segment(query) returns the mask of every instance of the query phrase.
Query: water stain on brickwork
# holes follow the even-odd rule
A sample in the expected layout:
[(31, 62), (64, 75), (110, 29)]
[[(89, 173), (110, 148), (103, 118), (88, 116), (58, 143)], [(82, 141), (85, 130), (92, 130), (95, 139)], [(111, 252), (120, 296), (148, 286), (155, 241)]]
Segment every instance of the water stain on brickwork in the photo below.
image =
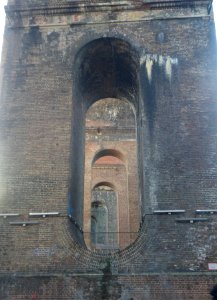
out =
[(111, 263), (109, 259), (107, 261), (103, 262), (104, 266), (101, 270), (103, 273), (103, 275), (101, 279), (100, 280), (100, 285), (99, 300), (102, 299), (108, 300), (113, 299), (119, 299), (121, 296), (121, 286), (118, 282), (118, 277), (113, 275), (111, 269)]

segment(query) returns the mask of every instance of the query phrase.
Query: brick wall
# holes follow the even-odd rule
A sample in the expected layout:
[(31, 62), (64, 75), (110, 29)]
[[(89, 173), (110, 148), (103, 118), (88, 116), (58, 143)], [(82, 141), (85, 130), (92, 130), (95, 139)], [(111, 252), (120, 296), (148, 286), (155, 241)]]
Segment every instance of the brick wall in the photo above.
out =
[[(216, 179), (217, 175), (216, 144), (217, 128), (216, 121), (217, 69), (215, 33), (213, 19), (207, 13), (207, 8), (198, 2), (196, 8), (178, 8), (150, 10), (144, 9), (121, 11), (94, 11), (87, 14), (72, 12), (66, 16), (40, 14), (36, 16), (21, 13), (9, 18), (6, 29), (1, 70), (3, 75), (2, 80), (0, 118), (1, 139), (0, 148), (0, 213), (17, 213), (21, 216), (0, 219), (0, 255), (2, 286), (0, 291), (2, 299), (29, 299), (30, 295), (42, 299), (66, 299), (70, 297), (88, 299), (96, 295), (96, 299), (123, 299), (209, 299), (208, 292), (215, 282), (216, 274), (208, 273), (208, 263), (217, 263), (216, 248), (216, 214), (198, 216), (207, 218), (204, 222), (180, 223), (175, 219), (198, 217), (195, 209), (216, 209)], [(80, 50), (89, 43), (98, 38), (108, 38), (120, 59), (122, 51), (131, 56), (138, 55), (126, 65), (132, 76), (123, 82), (134, 82), (133, 89), (119, 90), (136, 103), (137, 128), (138, 136), (139, 188), (142, 207), (141, 214), (145, 216), (142, 227), (135, 241), (123, 251), (111, 253), (87, 250), (82, 243), (82, 235), (78, 227), (66, 217), (68, 208), (81, 227), (83, 217), (84, 125), (84, 115), (87, 104), (77, 90), (77, 69)], [(56, 211), (60, 213), (59, 217), (31, 218), (28, 213), (42, 211)], [(183, 215), (154, 214), (157, 209), (185, 209)], [(21, 220), (38, 221), (33, 226), (12, 226), (9, 222)], [(109, 261), (111, 276), (103, 277)], [(65, 275), (70, 273), (76, 276), (75, 280)], [(121, 61), (127, 63), (128, 55)], [(93, 275), (86, 280), (86, 273)], [(155, 276), (150, 273), (164, 274)], [(94, 274), (102, 276), (96, 279)], [(37, 26), (30, 28), (29, 24)]]
[(209, 294), (215, 282), (215, 276), (202, 276), (172, 274), (168, 275), (163, 274), (148, 275), (120, 276), (111, 276), (107, 274), (99, 277), (97, 276), (62, 276), (58, 277), (46, 276), (38, 278), (34, 277), (16, 277), (10, 278), (6, 277), (0, 279), (1, 295), (5, 300), (16, 299), (24, 300), (25, 299), (54, 300), (83, 299), (87, 300), (102, 299), (109, 299), (113, 300), (118, 299), (124, 300), (126, 299), (147, 300), (151, 299), (155, 300), (164, 299), (171, 300), (175, 299), (184, 300), (208, 300), (212, 298)]

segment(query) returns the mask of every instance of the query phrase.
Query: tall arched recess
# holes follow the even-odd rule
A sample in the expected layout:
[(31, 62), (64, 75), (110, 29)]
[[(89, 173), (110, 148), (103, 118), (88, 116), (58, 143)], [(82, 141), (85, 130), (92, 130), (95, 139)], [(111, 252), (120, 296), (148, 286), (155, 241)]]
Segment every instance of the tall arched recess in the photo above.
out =
[[(73, 234), (74, 238), (76, 238), (78, 242), (83, 243), (83, 235), (79, 227), (82, 227), (83, 219), (84, 176), (84, 153), (85, 131), (85, 116), (88, 109), (93, 103), (101, 99), (110, 98), (128, 100), (134, 106), (137, 122), (137, 136), (139, 133), (139, 120), (138, 116), (139, 110), (139, 57), (135, 49), (127, 42), (121, 39), (113, 38), (100, 38), (90, 42), (80, 49), (75, 58), (74, 68), (73, 95), (72, 127), (71, 150), (71, 179), (69, 195), (69, 204), (68, 209), (73, 221), (76, 221), (77, 226), (72, 226)], [(139, 190), (139, 199), (142, 193)], [(140, 141), (139, 135), (136, 141)], [(141, 169), (138, 173), (141, 174)]]

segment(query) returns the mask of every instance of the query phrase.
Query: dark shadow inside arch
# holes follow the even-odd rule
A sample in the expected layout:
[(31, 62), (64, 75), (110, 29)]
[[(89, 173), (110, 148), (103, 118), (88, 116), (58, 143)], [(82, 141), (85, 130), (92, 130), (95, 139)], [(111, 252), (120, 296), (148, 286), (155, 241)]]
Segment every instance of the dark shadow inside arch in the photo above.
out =
[(98, 188), (102, 186), (106, 186), (114, 190), (115, 190), (115, 185), (109, 182), (102, 181), (104, 182), (100, 182), (96, 184), (93, 188), (93, 189)]
[(105, 98), (109, 98), (126, 99), (134, 104), (134, 106), (138, 99), (138, 74), (139, 60), (136, 51), (132, 48), (130, 44), (122, 40), (114, 38), (100, 38), (89, 43), (80, 50), (76, 57), (76, 89), (82, 99), (85, 99), (84, 106), (88, 107), (98, 100)]
[[(78, 224), (82, 225), (83, 219), (84, 175), (84, 159), (85, 155), (84, 151), (85, 137), (85, 118), (86, 112), (91, 105), (98, 100), (105, 98), (115, 98), (129, 101), (133, 106), (137, 116), (139, 109), (139, 56), (133, 47), (127, 42), (123, 40), (114, 38), (101, 38), (92, 41), (83, 47), (77, 54), (75, 58), (73, 74), (73, 89), (72, 122), (71, 157), (71, 178), (69, 195), (68, 200), (68, 212)], [(82, 232), (72, 226), (74, 238), (81, 243), (83, 242)], [(137, 130), (138, 128), (138, 119), (137, 121)]]
[(102, 150), (97, 153), (96, 154), (93, 160), (92, 164), (93, 164), (99, 159), (104, 156), (110, 156), (115, 157), (122, 161), (123, 163), (125, 160), (124, 155), (119, 151), (115, 149), (104, 149)]

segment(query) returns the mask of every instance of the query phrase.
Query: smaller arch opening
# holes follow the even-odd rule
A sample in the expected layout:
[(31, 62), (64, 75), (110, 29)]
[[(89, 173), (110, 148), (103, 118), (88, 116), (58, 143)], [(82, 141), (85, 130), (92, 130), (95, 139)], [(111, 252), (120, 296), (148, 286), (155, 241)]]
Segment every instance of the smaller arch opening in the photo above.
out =
[(91, 212), (91, 242), (92, 248), (101, 249), (118, 249), (118, 243), (117, 228), (118, 224), (117, 215), (117, 195), (115, 191), (110, 186), (102, 184), (98, 184), (92, 191)]

